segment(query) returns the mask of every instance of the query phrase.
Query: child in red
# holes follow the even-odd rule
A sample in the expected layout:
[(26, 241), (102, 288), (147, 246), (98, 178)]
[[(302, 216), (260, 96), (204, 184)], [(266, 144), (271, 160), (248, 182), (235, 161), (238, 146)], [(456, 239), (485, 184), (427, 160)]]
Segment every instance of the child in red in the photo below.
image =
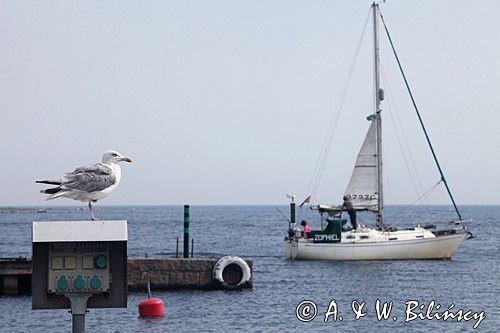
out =
[(307, 223), (307, 221), (303, 220), (302, 219), (301, 224), (303, 227), (304, 228), (303, 235), (304, 238), (308, 238), (308, 234), (311, 230), (311, 228)]

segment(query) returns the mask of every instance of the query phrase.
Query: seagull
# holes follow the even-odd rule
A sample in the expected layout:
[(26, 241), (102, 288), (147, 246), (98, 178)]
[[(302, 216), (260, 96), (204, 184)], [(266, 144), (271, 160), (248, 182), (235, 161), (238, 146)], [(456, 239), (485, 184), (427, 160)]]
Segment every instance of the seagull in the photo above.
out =
[(92, 202), (106, 198), (118, 185), (121, 178), (121, 169), (118, 163), (122, 161), (132, 163), (131, 157), (126, 157), (115, 151), (109, 150), (102, 156), (102, 163), (77, 168), (72, 172), (66, 173), (60, 180), (39, 180), (35, 182), (37, 183), (54, 185), (58, 186), (39, 191), (42, 193), (50, 195), (46, 200), (50, 200), (63, 197), (88, 203), (92, 221), (95, 220), (92, 208)]

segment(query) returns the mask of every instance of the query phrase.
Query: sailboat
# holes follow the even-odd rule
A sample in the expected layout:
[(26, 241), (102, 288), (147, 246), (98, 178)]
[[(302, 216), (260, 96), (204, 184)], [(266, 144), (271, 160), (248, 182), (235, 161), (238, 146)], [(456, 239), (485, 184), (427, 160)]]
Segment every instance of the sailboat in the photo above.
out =
[[(373, 17), (374, 65), (374, 104), (374, 113), (367, 117), (370, 124), (365, 138), (356, 160), (353, 172), (344, 195), (351, 200), (356, 211), (367, 211), (373, 213), (376, 219), (376, 227), (361, 227), (349, 230), (344, 227), (346, 220), (340, 219), (341, 205), (318, 205), (310, 208), (318, 211), (321, 215), (322, 227), (326, 215), (327, 226), (319, 230), (313, 230), (304, 237), (295, 225), (295, 204), (292, 199), (288, 233), (284, 241), (284, 258), (292, 260), (387, 260), (410, 259), (451, 259), (464, 239), (472, 236), (463, 220), (444, 175), (417, 107), (388, 30), (380, 11), (378, 4), (374, 2), (371, 9)], [(381, 17), (389, 41), (431, 152), (444, 184), (458, 217), (454, 227), (450, 229), (431, 231), (431, 227), (417, 225), (412, 228), (399, 230), (385, 225), (383, 211), (384, 205), (382, 169), (382, 112), (381, 104), (384, 98), (384, 91), (380, 88), (378, 21)]]

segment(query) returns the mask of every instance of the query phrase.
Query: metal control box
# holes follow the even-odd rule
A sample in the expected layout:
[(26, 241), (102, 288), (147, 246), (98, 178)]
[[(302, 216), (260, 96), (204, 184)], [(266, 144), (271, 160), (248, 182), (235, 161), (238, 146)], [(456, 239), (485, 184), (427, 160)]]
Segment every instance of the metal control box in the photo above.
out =
[(47, 309), (70, 308), (70, 302), (67, 296), (90, 295), (87, 304), (87, 308), (120, 307), (127, 307), (127, 244), (128, 234), (126, 221), (49, 221), (45, 222), (33, 222), (32, 229), (32, 243), (33, 247), (32, 264), (32, 309)]
[(69, 292), (74, 293), (94, 293), (109, 292), (110, 288), (109, 251), (109, 247), (107, 243), (103, 242), (69, 242), (65, 243), (53, 243), (49, 245), (48, 266), (48, 293), (53, 293), (64, 294)]

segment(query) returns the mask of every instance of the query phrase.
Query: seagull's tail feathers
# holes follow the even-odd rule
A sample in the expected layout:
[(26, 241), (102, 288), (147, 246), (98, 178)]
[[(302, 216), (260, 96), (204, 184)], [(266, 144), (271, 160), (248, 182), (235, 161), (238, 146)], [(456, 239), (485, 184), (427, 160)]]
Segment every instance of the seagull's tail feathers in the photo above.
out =
[(36, 183), (46, 184), (55, 185), (62, 185), (62, 180), (37, 180)]
[(40, 193), (49, 194), (55, 194), (61, 191), (61, 187), (59, 186), (57, 187), (45, 189), (40, 191)]
[(42, 193), (51, 195), (45, 200), (52, 200), (62, 196), (64, 196), (69, 192), (63, 189), (59, 186), (59, 187), (50, 188), (39, 191)]
[(51, 196), (46, 199), (47, 201), (55, 199), (61, 197), (65, 196), (67, 193), (66, 191), (62, 191), (60, 192), (55, 194)]

